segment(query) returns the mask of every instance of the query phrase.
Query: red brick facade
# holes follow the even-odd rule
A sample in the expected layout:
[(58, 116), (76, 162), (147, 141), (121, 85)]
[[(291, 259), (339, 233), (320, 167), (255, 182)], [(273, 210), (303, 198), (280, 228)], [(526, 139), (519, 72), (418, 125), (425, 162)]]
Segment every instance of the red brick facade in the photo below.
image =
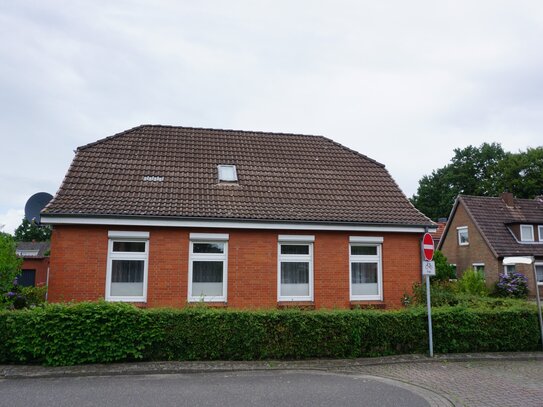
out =
[(390, 308), (400, 307), (402, 295), (411, 292), (412, 283), (421, 281), (420, 250), (420, 233), (366, 233), (356, 232), (241, 230), (235, 229), (221, 230), (149, 227), (137, 228), (102, 226), (54, 226), (51, 244), (51, 259), (49, 283), (49, 300), (53, 302), (68, 301), (98, 300), (105, 297), (108, 248), (108, 230), (133, 230), (150, 232), (149, 245), (147, 307), (181, 307), (187, 304), (188, 285), (189, 237), (190, 232), (207, 233), (228, 233), (228, 265), (227, 306), (234, 308), (275, 308), (282, 305), (277, 301), (278, 255), (278, 234), (306, 234), (315, 236), (313, 261), (314, 267), (314, 302), (301, 304), (317, 308), (348, 308), (365, 302), (351, 303), (349, 289), (349, 236), (380, 236), (384, 238), (382, 246), (383, 302), (373, 301), (367, 303)]

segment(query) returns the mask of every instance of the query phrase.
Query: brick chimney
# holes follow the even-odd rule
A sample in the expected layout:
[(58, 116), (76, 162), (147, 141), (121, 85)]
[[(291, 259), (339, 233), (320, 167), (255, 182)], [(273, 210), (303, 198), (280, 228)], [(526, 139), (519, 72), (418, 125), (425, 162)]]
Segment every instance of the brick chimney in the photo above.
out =
[(503, 192), (501, 195), (501, 199), (503, 200), (506, 205), (511, 207), (514, 206), (513, 197), (514, 199), (513, 193), (507, 192)]

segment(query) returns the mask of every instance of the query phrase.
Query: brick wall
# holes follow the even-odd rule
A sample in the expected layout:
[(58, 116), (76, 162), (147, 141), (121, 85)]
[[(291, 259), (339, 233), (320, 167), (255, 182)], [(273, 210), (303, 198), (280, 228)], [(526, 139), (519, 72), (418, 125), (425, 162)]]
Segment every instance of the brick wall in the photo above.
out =
[[(249, 230), (212, 230), (173, 228), (140, 228), (92, 226), (56, 226), (53, 231), (51, 246), (51, 259), (49, 285), (49, 300), (54, 302), (74, 300), (78, 301), (103, 299), (105, 294), (108, 239), (108, 230), (133, 230), (150, 231), (147, 306), (165, 306), (180, 307), (187, 304), (189, 233), (228, 233), (228, 307), (241, 308), (277, 308), (277, 234), (301, 234), (314, 235), (314, 300), (312, 304), (302, 303), (317, 308), (347, 308), (352, 306), (349, 297), (349, 236), (370, 236), (373, 234), (341, 232), (308, 232)], [(401, 298), (404, 292), (410, 293), (412, 284), (421, 281), (420, 258), (420, 234), (380, 233), (372, 235), (384, 237), (382, 253), (383, 279), (383, 302), (370, 302), (377, 305), (395, 308), (401, 306)]]
[[(498, 275), (503, 272), (500, 263), (494, 256), (465, 209), (462, 203), (459, 203), (441, 248), (443, 253), (447, 257), (448, 262), (457, 266), (458, 277), (461, 277), (463, 271), (471, 267), (475, 263), (484, 263), (485, 267), (485, 274), (487, 285), (492, 288), (498, 280)], [(467, 226), (469, 235), (469, 245), (461, 247), (458, 243), (457, 227)]]

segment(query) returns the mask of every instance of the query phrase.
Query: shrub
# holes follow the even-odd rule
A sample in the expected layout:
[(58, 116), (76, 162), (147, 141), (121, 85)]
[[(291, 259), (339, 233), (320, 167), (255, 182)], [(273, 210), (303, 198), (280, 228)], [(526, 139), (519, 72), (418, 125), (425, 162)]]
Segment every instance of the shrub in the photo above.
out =
[[(458, 304), (458, 300), (455, 288), (455, 283), (453, 282), (437, 280), (431, 283), (431, 306), (445, 306), (447, 305), (452, 306)], [(427, 301), (426, 298), (426, 284), (415, 283), (413, 286), (414, 305), (425, 305)]]
[[(10, 292), (13, 286), (13, 283), (20, 271), (20, 267), (22, 263), (22, 260), (16, 256), (16, 244), (12, 236), (8, 234), (0, 232), (0, 296), (4, 296), (6, 293)], [(0, 301), (2, 301), (1, 297)]]
[(462, 276), (457, 283), (457, 288), (458, 292), (471, 295), (482, 296), (488, 296), (488, 291), (483, 273), (472, 269), (468, 269), (464, 271)]
[[(140, 309), (128, 304), (98, 302), (69, 305), (52, 304), (19, 311), (0, 311), (0, 363), (43, 363), (49, 365), (70, 365), (86, 363), (105, 363), (138, 360), (238, 360), (325, 358), (344, 358), (422, 352), (427, 352), (427, 318), (423, 308), (412, 308), (399, 311), (308, 311), (292, 310), (246, 311), (203, 309)], [(516, 306), (505, 309), (469, 309), (463, 306), (436, 308), (434, 312), (434, 339), (436, 352), (514, 351), (527, 351), (539, 349), (539, 334), (536, 309), (532, 304)]]
[(436, 275), (430, 278), (433, 281), (443, 281), (447, 282), (451, 279), (455, 279), (456, 275), (454, 267), (448, 263), (447, 259), (441, 251), (436, 250), (433, 257), (433, 261), (435, 262)]
[(528, 294), (528, 281), (527, 277), (522, 274), (517, 272), (506, 274), (500, 274), (499, 280), (496, 284), (496, 289), (495, 291), (496, 295), (503, 297), (520, 298), (526, 298)]

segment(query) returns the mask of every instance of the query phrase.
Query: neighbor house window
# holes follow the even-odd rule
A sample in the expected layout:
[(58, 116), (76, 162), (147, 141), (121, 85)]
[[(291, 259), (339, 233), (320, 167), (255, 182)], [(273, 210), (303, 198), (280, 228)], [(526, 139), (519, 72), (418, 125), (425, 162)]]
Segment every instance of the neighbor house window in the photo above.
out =
[(520, 227), (521, 241), (526, 242), (533, 242), (534, 240), (534, 230), (532, 225), (521, 225)]
[(119, 231), (109, 231), (109, 241), (107, 275), (106, 286), (106, 300), (113, 301), (145, 302), (147, 293), (148, 248), (149, 244), (149, 232)]
[(543, 263), (535, 263), (536, 272), (536, 276), (538, 285), (543, 285)]
[(504, 273), (505, 275), (509, 275), (513, 273), (515, 273), (516, 269), (515, 265), (505, 265), (504, 268)]
[(218, 168), (218, 173), (219, 181), (222, 182), (235, 182), (238, 180), (237, 175), (236, 166), (234, 165), (219, 165)]
[(485, 267), (484, 263), (473, 263), (472, 266), (474, 271), (478, 272), (482, 274), (483, 278), (485, 277)]
[(212, 234), (190, 233), (190, 243), (189, 280), (188, 297), (189, 301), (200, 301), (211, 302), (215, 301), (226, 302), (227, 298), (227, 282), (228, 234)]
[(313, 248), (314, 236), (296, 235), (279, 235), (278, 242), (278, 301), (309, 301), (313, 300)]
[(458, 244), (462, 246), (469, 245), (469, 239), (468, 228), (467, 226), (457, 227), (458, 240)]
[(538, 240), (541, 242), (543, 242), (543, 225), (539, 225), (538, 228)]
[(350, 262), (350, 300), (382, 300), (382, 264), (381, 253), (383, 237), (360, 237), (350, 236), (349, 256)]
[(457, 279), (457, 265), (455, 264), (450, 264), (451, 267), (453, 272), (453, 279)]

